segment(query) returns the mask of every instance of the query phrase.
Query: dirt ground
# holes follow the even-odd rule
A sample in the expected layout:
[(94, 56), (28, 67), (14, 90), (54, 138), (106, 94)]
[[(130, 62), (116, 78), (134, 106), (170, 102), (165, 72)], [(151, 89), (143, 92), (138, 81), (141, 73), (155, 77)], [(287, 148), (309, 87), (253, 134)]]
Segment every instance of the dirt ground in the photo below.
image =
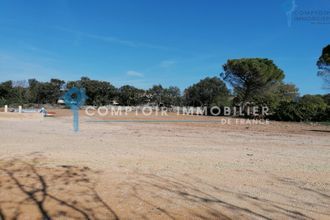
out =
[(58, 110), (55, 118), (42, 118), (38, 113), (32, 114), (0, 113), (0, 219), (171, 219), (330, 219), (330, 127), (314, 124), (273, 122), (259, 124), (249, 121), (237, 121), (233, 118), (197, 116), (178, 116), (174, 114), (165, 117), (153, 115), (149, 117), (132, 115), (117, 117), (86, 117), (82, 111), (80, 115), (80, 131), (76, 133), (72, 131), (72, 119), (70, 110)]

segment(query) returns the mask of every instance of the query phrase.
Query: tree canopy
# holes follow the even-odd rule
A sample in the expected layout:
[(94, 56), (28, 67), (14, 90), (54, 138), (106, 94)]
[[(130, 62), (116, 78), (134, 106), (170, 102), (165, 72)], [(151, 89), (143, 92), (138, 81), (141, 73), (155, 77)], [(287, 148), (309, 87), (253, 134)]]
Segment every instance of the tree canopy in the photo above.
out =
[(254, 58), (244, 58), (242, 59), (236, 59), (228, 60), (226, 64), (223, 65), (224, 72), (221, 75), (224, 80), (230, 83), (233, 87), (238, 101), (244, 103), (250, 101), (252, 101), (255, 97), (265, 93), (269, 90), (279, 82), (281, 82), (284, 77), (283, 71), (276, 66), (273, 61), (268, 59)]
[[(283, 71), (276, 66), (272, 60), (257, 58), (245, 58), (243, 59), (232, 59), (227, 61), (223, 66), (224, 72), (219, 75), (223, 78), (215, 77), (207, 77), (192, 85), (186, 88), (182, 95), (179, 88), (175, 86), (164, 87), (159, 84), (145, 90), (129, 85), (125, 85), (117, 88), (107, 81), (94, 80), (87, 77), (83, 77), (79, 80), (66, 82), (59, 79), (51, 79), (47, 82), (43, 82), (33, 79), (18, 81), (7, 81), (0, 83), (0, 107), (4, 105), (16, 106), (21, 105), (30, 106), (36, 104), (56, 104), (66, 91), (73, 87), (84, 88), (87, 96), (86, 105), (102, 106), (114, 104), (115, 100), (119, 105), (132, 106), (137, 106), (147, 104), (169, 107), (176, 106), (192, 106), (196, 107), (203, 106), (210, 110), (212, 106), (236, 108), (239, 105), (244, 107), (243, 112), (250, 106), (267, 106), (270, 114), (268, 117), (278, 120), (301, 121), (330, 121), (330, 94), (324, 95), (306, 95), (300, 97), (298, 88), (293, 84), (283, 82), (284, 75)], [(328, 74), (330, 45), (324, 48), (317, 64), (322, 72)], [(233, 88), (233, 92), (228, 89), (224, 81), (228, 82)]]
[(318, 95), (303, 95), (299, 100), (287, 102), (288, 101), (282, 101), (277, 108), (274, 115), (272, 117), (273, 119), (285, 121), (330, 121), (330, 106), (328, 106), (325, 100), (322, 96)]
[(330, 89), (330, 44), (323, 48), (322, 53), (317, 62), (317, 65), (319, 69), (318, 74), (318, 76), (322, 77), (324, 80), (326, 89)]
[(322, 53), (317, 62), (318, 67), (319, 66), (324, 65), (330, 65), (330, 44), (328, 45), (327, 46), (323, 48)]
[(133, 86), (127, 85), (123, 85), (125, 86), (120, 87), (118, 93), (118, 100), (120, 105), (126, 105), (124, 106), (134, 105), (138, 105), (143, 104), (146, 100), (146, 95), (144, 90), (143, 89), (139, 89)]
[(81, 77), (81, 79), (77, 81), (72, 81), (67, 83), (67, 88), (77, 87), (79, 88), (83, 88), (86, 90), (86, 94), (88, 98), (86, 102), (87, 105), (96, 105), (96, 106), (112, 104), (109, 102), (111, 101), (116, 97), (117, 93), (117, 91), (115, 87), (110, 83), (106, 81), (92, 80), (87, 77)]
[(219, 106), (227, 104), (229, 99), (230, 93), (226, 85), (220, 78), (216, 77), (208, 77), (206, 78), (201, 80), (197, 83), (187, 88), (184, 92), (185, 99), (186, 105), (197, 106), (206, 106), (219, 105)]
[(180, 105), (181, 103), (181, 93), (179, 88), (174, 86), (170, 86), (169, 88), (165, 88), (161, 85), (154, 85), (153, 87), (148, 90), (147, 91), (148, 96), (150, 97), (150, 101), (154, 103), (159, 106), (166, 106), (168, 107), (172, 105)]

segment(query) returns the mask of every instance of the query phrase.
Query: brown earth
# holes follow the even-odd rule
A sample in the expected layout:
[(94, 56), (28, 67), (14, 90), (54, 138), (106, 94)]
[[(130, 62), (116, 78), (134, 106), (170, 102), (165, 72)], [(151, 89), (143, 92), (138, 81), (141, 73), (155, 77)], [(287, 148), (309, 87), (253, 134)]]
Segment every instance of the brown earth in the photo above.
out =
[(80, 132), (76, 133), (72, 132), (72, 119), (70, 110), (56, 110), (56, 118), (43, 118), (38, 114), (0, 113), (0, 219), (40, 219), (48, 217), (52, 219), (291, 219), (330, 219), (330, 127), (315, 124), (274, 122), (257, 124), (251, 121), (237, 121), (233, 118), (197, 116), (179, 116), (173, 113), (168, 116), (145, 116), (132, 114), (114, 117), (86, 117), (82, 110), (80, 114)]

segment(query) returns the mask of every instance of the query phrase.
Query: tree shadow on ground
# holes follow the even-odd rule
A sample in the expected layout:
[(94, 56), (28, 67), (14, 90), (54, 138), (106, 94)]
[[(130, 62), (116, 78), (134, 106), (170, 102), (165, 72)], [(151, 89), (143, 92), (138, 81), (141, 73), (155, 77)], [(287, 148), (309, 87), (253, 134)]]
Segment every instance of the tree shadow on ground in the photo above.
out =
[[(247, 192), (239, 192), (233, 185), (233, 189), (221, 188), (209, 184), (200, 179), (187, 176), (184, 180), (169, 176), (165, 177), (152, 174), (142, 174), (135, 173), (126, 184), (122, 183), (120, 187), (125, 190), (130, 192), (130, 198), (136, 198), (135, 203), (140, 203), (152, 210), (158, 212), (160, 216), (170, 219), (227, 219), (247, 218), (250, 219), (271, 219), (275, 218), (282, 219), (314, 219), (309, 215), (316, 216), (330, 216), (330, 212), (320, 212), (316, 209), (305, 210), (306, 207), (310, 207), (310, 203), (305, 206), (301, 206), (298, 204), (292, 203), (289, 196), (284, 195), (286, 203), (270, 199), (265, 199), (267, 198), (267, 191), (260, 193), (266, 196), (260, 197), (252, 196)], [(135, 215), (144, 218), (148, 215), (148, 211), (144, 211), (136, 212)], [(301, 188), (301, 193), (310, 193), (304, 189)]]
[[(257, 186), (258, 194), (240, 190), (238, 184), (230, 188), (221, 186), (221, 181), (215, 186), (199, 178), (185, 174), (172, 176), (164, 174), (160, 175), (136, 172), (121, 172), (114, 179), (114, 183), (106, 179), (104, 181), (114, 193), (110, 195), (116, 202), (116, 212), (107, 202), (110, 198), (103, 199), (104, 192), (100, 193), (96, 190), (96, 180), (100, 173), (92, 170), (90, 168), (65, 165), (55, 166), (45, 165), (42, 158), (36, 158), (29, 160), (14, 159), (0, 162), (0, 220), (13, 219), (119, 219), (119, 215), (129, 219), (236, 219), (240, 218), (249, 219), (301, 219), (326, 218), (330, 216), (326, 204), (330, 204), (330, 198), (328, 194), (299, 182), (297, 180), (272, 176), (270, 180), (277, 186)], [(313, 198), (314, 202), (309, 202), (295, 197), (290, 194), (290, 189), (309, 198)], [(278, 200), (267, 196), (267, 194), (276, 194)], [(320, 200), (320, 204), (315, 201)]]
[(101, 197), (95, 189), (95, 182), (92, 177), (98, 173), (86, 167), (80, 167), (64, 165), (53, 167), (48, 167), (42, 166), (42, 161), (39, 157), (28, 161), (16, 159), (0, 162), (0, 220), (11, 219), (42, 219), (46, 220), (53, 219), (119, 219), (117, 215), (111, 207), (103, 201)]

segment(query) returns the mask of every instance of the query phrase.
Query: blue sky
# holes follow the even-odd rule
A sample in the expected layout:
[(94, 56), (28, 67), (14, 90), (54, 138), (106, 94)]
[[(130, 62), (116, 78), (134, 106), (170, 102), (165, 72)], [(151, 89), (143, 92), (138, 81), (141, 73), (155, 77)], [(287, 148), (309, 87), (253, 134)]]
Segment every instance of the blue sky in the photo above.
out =
[[(289, 27), (286, 12), (291, 6), (292, 0), (223, 1), (219, 0), (127, 0), (114, 1), (44, 0), (34, 1), (0, 0), (0, 81), (9, 80), (19, 80), (33, 78), (43, 81), (53, 78), (59, 78), (67, 80), (76, 80), (82, 76), (109, 81), (117, 87), (127, 83), (144, 89), (159, 83), (165, 86), (175, 85), (183, 89), (207, 76), (218, 76), (222, 71), (222, 65), (229, 59), (248, 57), (262, 57), (272, 59), (286, 74), (285, 81), (296, 84), (302, 94), (327, 93), (322, 88), (322, 80), (316, 76), (317, 70), (315, 63), (325, 45), (330, 44), (330, 24), (312, 24), (307, 21), (294, 21)], [(330, 10), (329, 0), (296, 0), (296, 10)]]

